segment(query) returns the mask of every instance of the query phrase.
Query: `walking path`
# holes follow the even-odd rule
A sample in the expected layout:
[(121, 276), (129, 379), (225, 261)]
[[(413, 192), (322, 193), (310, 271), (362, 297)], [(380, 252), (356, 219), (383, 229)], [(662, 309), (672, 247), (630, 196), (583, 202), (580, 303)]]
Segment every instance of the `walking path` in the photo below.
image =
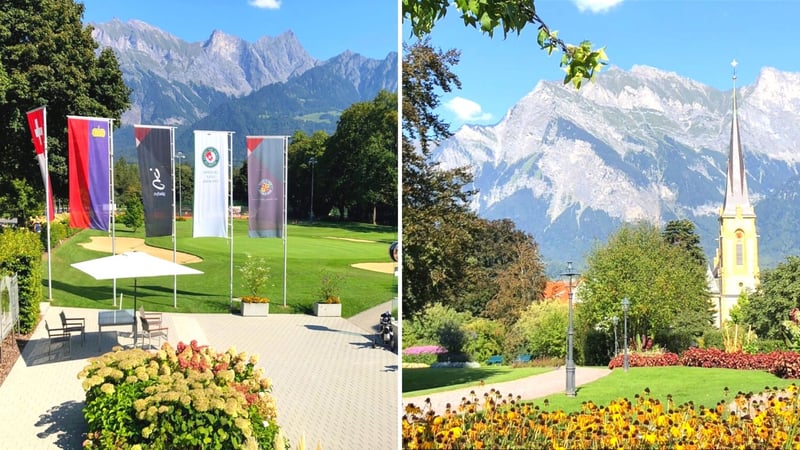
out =
[[(195, 339), (222, 352), (232, 346), (239, 351), (259, 355), (259, 365), (273, 382), (273, 395), (276, 399), (279, 425), (295, 449), (303, 435), (308, 449), (321, 443), (323, 449), (398, 449), (398, 354), (381, 348), (373, 348), (374, 324), (378, 324), (381, 312), (392, 309), (392, 302), (387, 302), (349, 319), (292, 314), (273, 314), (266, 317), (244, 317), (232, 314), (194, 314), (164, 313), (171, 345)], [(118, 344), (128, 346), (133, 344), (130, 328), (104, 329), (99, 341), (103, 351), (98, 351), (97, 309), (49, 307), (43, 303), (43, 318), (0, 390), (0, 449), (80, 449), (87, 430), (82, 413), (85, 395), (77, 375), (87, 364), (88, 358), (97, 356)], [(59, 348), (52, 359), (48, 359), (48, 340), (44, 325), (45, 320), (52, 326), (60, 326), (58, 315), (63, 309), (68, 317), (85, 317), (87, 324), (86, 343), (82, 345), (79, 337), (72, 336), (71, 353)]]
[[(534, 399), (558, 393), (564, 393), (566, 385), (566, 369), (562, 367), (549, 372), (512, 381), (481, 386), (477, 382), (475, 386), (410, 398), (403, 398), (403, 405), (413, 404), (421, 408), (425, 408), (428, 402), (435, 413), (440, 414), (444, 412), (448, 403), (455, 409), (460, 403), (462, 398), (471, 398), (473, 390), (481, 399), (484, 393), (494, 389), (505, 397), (511, 394), (515, 397), (519, 396), (524, 400)], [(577, 367), (575, 375), (576, 383), (578, 387), (596, 380), (611, 373), (610, 369), (590, 367)]]

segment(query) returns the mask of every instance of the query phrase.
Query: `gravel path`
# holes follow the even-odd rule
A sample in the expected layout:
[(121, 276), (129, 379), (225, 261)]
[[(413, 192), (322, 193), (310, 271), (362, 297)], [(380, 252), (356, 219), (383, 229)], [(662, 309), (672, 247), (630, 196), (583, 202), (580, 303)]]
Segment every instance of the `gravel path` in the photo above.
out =
[[(566, 370), (563, 366), (550, 372), (503, 383), (479, 385), (445, 392), (410, 398), (403, 398), (402, 402), (404, 406), (410, 403), (423, 408), (429, 398), (434, 412), (443, 413), (448, 403), (454, 407), (460, 404), (462, 398), (469, 398), (472, 391), (482, 398), (484, 393), (494, 389), (506, 397), (511, 393), (515, 398), (519, 396), (524, 400), (534, 399), (565, 391), (566, 383)], [(611, 373), (610, 369), (591, 367), (578, 367), (575, 374), (577, 390), (580, 396), (580, 386), (596, 380)]]

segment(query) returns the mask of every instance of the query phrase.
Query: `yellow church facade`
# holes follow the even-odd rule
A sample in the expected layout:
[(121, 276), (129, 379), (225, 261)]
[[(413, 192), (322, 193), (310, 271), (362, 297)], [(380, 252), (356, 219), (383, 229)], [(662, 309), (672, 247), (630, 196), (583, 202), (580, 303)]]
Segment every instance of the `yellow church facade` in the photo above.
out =
[(739, 129), (735, 84), (736, 77), (734, 71), (733, 113), (726, 179), (726, 191), (719, 218), (720, 228), (713, 272), (714, 282), (711, 291), (716, 315), (715, 320), (716, 326), (721, 327), (725, 321), (730, 319), (730, 311), (736, 305), (741, 293), (754, 292), (759, 283), (758, 246), (758, 236), (756, 228), (756, 215), (748, 194), (746, 174)]

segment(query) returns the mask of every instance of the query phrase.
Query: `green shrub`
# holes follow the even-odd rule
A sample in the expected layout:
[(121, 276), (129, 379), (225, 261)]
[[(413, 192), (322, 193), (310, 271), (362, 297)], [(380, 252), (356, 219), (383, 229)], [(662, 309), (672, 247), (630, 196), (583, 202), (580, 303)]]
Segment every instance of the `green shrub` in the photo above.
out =
[(474, 361), (485, 361), (493, 355), (501, 354), (505, 344), (505, 327), (500, 322), (484, 318), (477, 318), (462, 326), (467, 339), (463, 350), (470, 355), (470, 359)]
[(568, 322), (568, 305), (550, 301), (546, 301), (531, 304), (521, 315), (509, 334), (506, 347), (508, 355), (523, 353), (531, 354), (533, 358), (564, 357), (566, 353), (566, 333)]
[(707, 329), (704, 333), (698, 345), (702, 348), (709, 348), (724, 349), (724, 339), (722, 331), (718, 329)]
[(224, 353), (217, 353), (192, 341), (191, 346), (180, 343), (175, 350), (166, 342), (158, 352), (152, 353), (140, 349), (116, 350), (94, 359), (79, 373), (86, 395), (84, 414), (89, 430), (84, 448), (125, 448), (160, 449), (167, 448), (200, 449), (272, 448), (278, 433), (275, 404), (268, 379), (262, 377), (261, 369), (255, 369), (256, 359), (231, 349)]
[(436, 303), (426, 306), (421, 313), (415, 316), (409, 321), (405, 322), (403, 328), (403, 340), (405, 346), (414, 345), (406, 342), (406, 333), (412, 335), (415, 342), (439, 342), (440, 331), (447, 323), (459, 328), (464, 324), (468, 322), (472, 317), (470, 313), (461, 313), (450, 307)]
[(438, 342), (451, 354), (461, 354), (466, 342), (466, 336), (460, 325), (454, 322), (445, 322), (438, 330)]
[(42, 296), (42, 282), (41, 265), (43, 249), (38, 234), (22, 228), (15, 229), (5, 228), (0, 236), (0, 273), (12, 274), (16, 273), (18, 277), (20, 324), (20, 333), (30, 333), (37, 324), (40, 311), (40, 303)]

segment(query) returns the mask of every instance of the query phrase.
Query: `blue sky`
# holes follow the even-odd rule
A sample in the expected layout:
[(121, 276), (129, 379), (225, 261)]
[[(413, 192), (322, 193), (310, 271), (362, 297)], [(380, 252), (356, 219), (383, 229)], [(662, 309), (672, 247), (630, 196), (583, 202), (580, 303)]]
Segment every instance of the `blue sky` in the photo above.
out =
[(291, 29), (308, 53), (316, 59), (324, 60), (348, 50), (373, 58), (382, 59), (390, 52), (398, 50), (398, 0), (349, 0), (338, 2), (322, 0), (81, 0), (85, 7), (84, 22), (106, 22), (116, 18), (123, 20), (137, 19), (153, 25), (189, 42), (205, 41), (216, 28), (254, 43), (261, 36), (276, 36)]
[[(645, 65), (676, 73), (722, 90), (731, 89), (731, 60), (737, 59), (738, 86), (753, 84), (764, 66), (800, 73), (800, 37), (797, 31), (800, 3), (792, 0), (777, 1), (711, 0), (536, 0), (537, 14), (567, 43), (576, 44), (588, 39), (597, 47), (605, 47), (612, 65), (628, 71), (635, 65)], [(453, 69), (462, 82), (462, 89), (442, 97), (441, 117), (455, 130), (463, 123), (493, 124), (499, 121), (511, 107), (535, 87), (539, 80), (562, 80), (564, 72), (559, 67), (560, 55), (547, 56), (536, 44), (536, 28), (525, 29), (520, 36), (511, 35), (504, 41), (501, 30), (492, 40), (477, 30), (465, 27), (456, 13), (452, 11), (438, 23), (430, 35), (432, 45), (445, 50), (452, 48), (461, 49), (461, 62)], [(414, 43), (406, 25), (401, 33), (404, 40)]]

